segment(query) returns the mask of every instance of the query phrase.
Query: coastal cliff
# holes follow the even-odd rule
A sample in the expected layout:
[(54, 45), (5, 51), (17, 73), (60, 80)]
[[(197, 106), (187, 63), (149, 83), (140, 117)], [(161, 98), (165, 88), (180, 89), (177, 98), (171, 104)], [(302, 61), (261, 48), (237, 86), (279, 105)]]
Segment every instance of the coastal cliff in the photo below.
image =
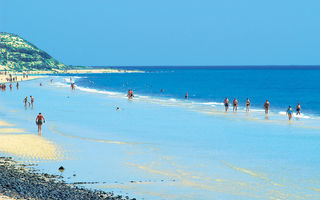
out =
[(23, 71), (36, 71), (34, 70), (41, 71), (59, 71), (68, 69), (68, 66), (58, 61), (52, 57), (44, 51), (38, 48), (34, 45), (20, 37), (14, 34), (2, 32), (0, 32), (0, 70)]

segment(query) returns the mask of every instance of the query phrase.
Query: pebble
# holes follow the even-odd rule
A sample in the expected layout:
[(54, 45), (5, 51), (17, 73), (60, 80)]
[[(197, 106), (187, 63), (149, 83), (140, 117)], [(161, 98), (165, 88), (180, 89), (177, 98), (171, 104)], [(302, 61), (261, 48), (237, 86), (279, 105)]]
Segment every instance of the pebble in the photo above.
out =
[[(127, 196), (123, 197), (119, 195), (115, 196), (112, 192), (106, 192), (99, 190), (94, 190), (88, 189), (81, 187), (76, 186), (76, 184), (66, 184), (63, 180), (59, 180), (60, 176), (52, 175), (45, 173), (37, 173), (35, 169), (24, 166), (15, 162), (11, 157), (0, 157), (0, 193), (5, 195), (11, 198), (18, 199), (34, 199), (38, 200), (42, 199), (61, 200), (59, 199), (72, 200), (76, 199), (79, 200), (122, 200), (129, 199)], [(135, 198), (131, 199), (134, 200)]]

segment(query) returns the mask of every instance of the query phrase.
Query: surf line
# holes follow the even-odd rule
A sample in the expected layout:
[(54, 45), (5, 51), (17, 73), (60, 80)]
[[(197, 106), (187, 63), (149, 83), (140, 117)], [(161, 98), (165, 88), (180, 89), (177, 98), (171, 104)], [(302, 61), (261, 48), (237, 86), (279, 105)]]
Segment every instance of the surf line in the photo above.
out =
[(50, 126), (50, 130), (53, 132), (66, 137), (77, 139), (89, 141), (104, 143), (115, 144), (123, 145), (126, 144), (143, 144), (145, 143), (131, 142), (127, 142), (115, 141), (111, 141), (99, 139), (94, 139), (85, 137), (70, 135), (57, 130), (56, 130), (54, 126)]

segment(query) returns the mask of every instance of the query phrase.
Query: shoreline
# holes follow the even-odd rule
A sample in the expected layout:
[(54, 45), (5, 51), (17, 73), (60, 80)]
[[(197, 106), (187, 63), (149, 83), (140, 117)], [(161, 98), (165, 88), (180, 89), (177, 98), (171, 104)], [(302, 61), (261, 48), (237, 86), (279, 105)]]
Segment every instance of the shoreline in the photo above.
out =
[(77, 69), (59, 70), (54, 70), (56, 69), (50, 70), (40, 70), (30, 71), (18, 72), (14, 73), (17, 74), (21, 75), (24, 73), (32, 75), (37, 75), (56, 74), (82, 74), (105, 73), (144, 73), (144, 71), (140, 70), (136, 70), (118, 69), (112, 69), (108, 68), (104, 69), (89, 69), (83, 68), (85, 69)]
[[(106, 200), (127, 200), (131, 199), (127, 196), (115, 195), (111, 192), (105, 192), (101, 190), (93, 190), (78, 186), (74, 183), (69, 184), (61, 180), (62, 176), (48, 174), (46, 173), (40, 173), (28, 165), (20, 164), (12, 159), (12, 157), (0, 157), (0, 168), (1, 172), (0, 177), (0, 199), (56, 199), (74, 199), (85, 200), (89, 199)], [(132, 200), (136, 200), (133, 197)]]
[[(22, 81), (31, 80), (44, 77), (46, 77), (42, 75), (55, 74), (60, 74), (64, 75), (71, 74), (92, 74), (113, 73), (144, 73), (144, 71), (139, 70), (135, 70), (115, 69), (70, 69), (65, 71), (59, 70), (55, 70), (41, 71), (43, 70), (17, 72), (11, 71), (8, 70), (5, 74), (1, 73), (0, 74), (0, 83), (4, 84), (5, 83), (12, 83)], [(11, 77), (13, 78), (17, 79), (15, 80), (9, 81)], [(26, 75), (30, 75), (31, 76), (26, 76)], [(35, 75), (39, 75), (40, 76), (35, 76)]]
[(21, 76), (23, 75), (14, 76), (18, 78), (17, 79), (16, 81), (11, 81), (6, 79), (10, 76), (2, 75), (0, 75), (0, 83), (2, 84), (9, 83), (13, 83), (25, 81), (32, 80), (44, 77), (46, 76), (29, 76), (28, 78)]

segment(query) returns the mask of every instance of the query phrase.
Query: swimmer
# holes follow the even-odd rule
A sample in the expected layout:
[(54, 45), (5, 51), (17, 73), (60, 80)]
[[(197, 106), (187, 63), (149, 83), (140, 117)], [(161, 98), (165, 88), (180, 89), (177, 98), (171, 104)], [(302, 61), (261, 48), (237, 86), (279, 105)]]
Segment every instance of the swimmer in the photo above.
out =
[(38, 126), (38, 135), (41, 135), (42, 124), (45, 123), (45, 119), (41, 113), (40, 112), (36, 118), (36, 123)]
[(186, 91), (185, 95), (185, 99), (188, 99), (188, 93)]
[(250, 105), (250, 101), (249, 98), (247, 98), (246, 103), (246, 112), (249, 112)]
[(115, 109), (118, 111), (121, 109), (118, 107)]
[(267, 99), (264, 105), (265, 110), (265, 114), (268, 114), (269, 112), (270, 104), (268, 100)]
[(293, 111), (290, 105), (289, 108), (287, 110), (287, 114), (289, 118), (290, 121), (292, 119)]
[(238, 103), (237, 99), (235, 98), (233, 101), (233, 110), (234, 112), (237, 111)]
[(301, 113), (301, 106), (299, 102), (298, 105), (296, 107), (297, 115), (300, 115)]
[(227, 97), (226, 97), (224, 101), (225, 110), (227, 113), (229, 105), (229, 101)]

